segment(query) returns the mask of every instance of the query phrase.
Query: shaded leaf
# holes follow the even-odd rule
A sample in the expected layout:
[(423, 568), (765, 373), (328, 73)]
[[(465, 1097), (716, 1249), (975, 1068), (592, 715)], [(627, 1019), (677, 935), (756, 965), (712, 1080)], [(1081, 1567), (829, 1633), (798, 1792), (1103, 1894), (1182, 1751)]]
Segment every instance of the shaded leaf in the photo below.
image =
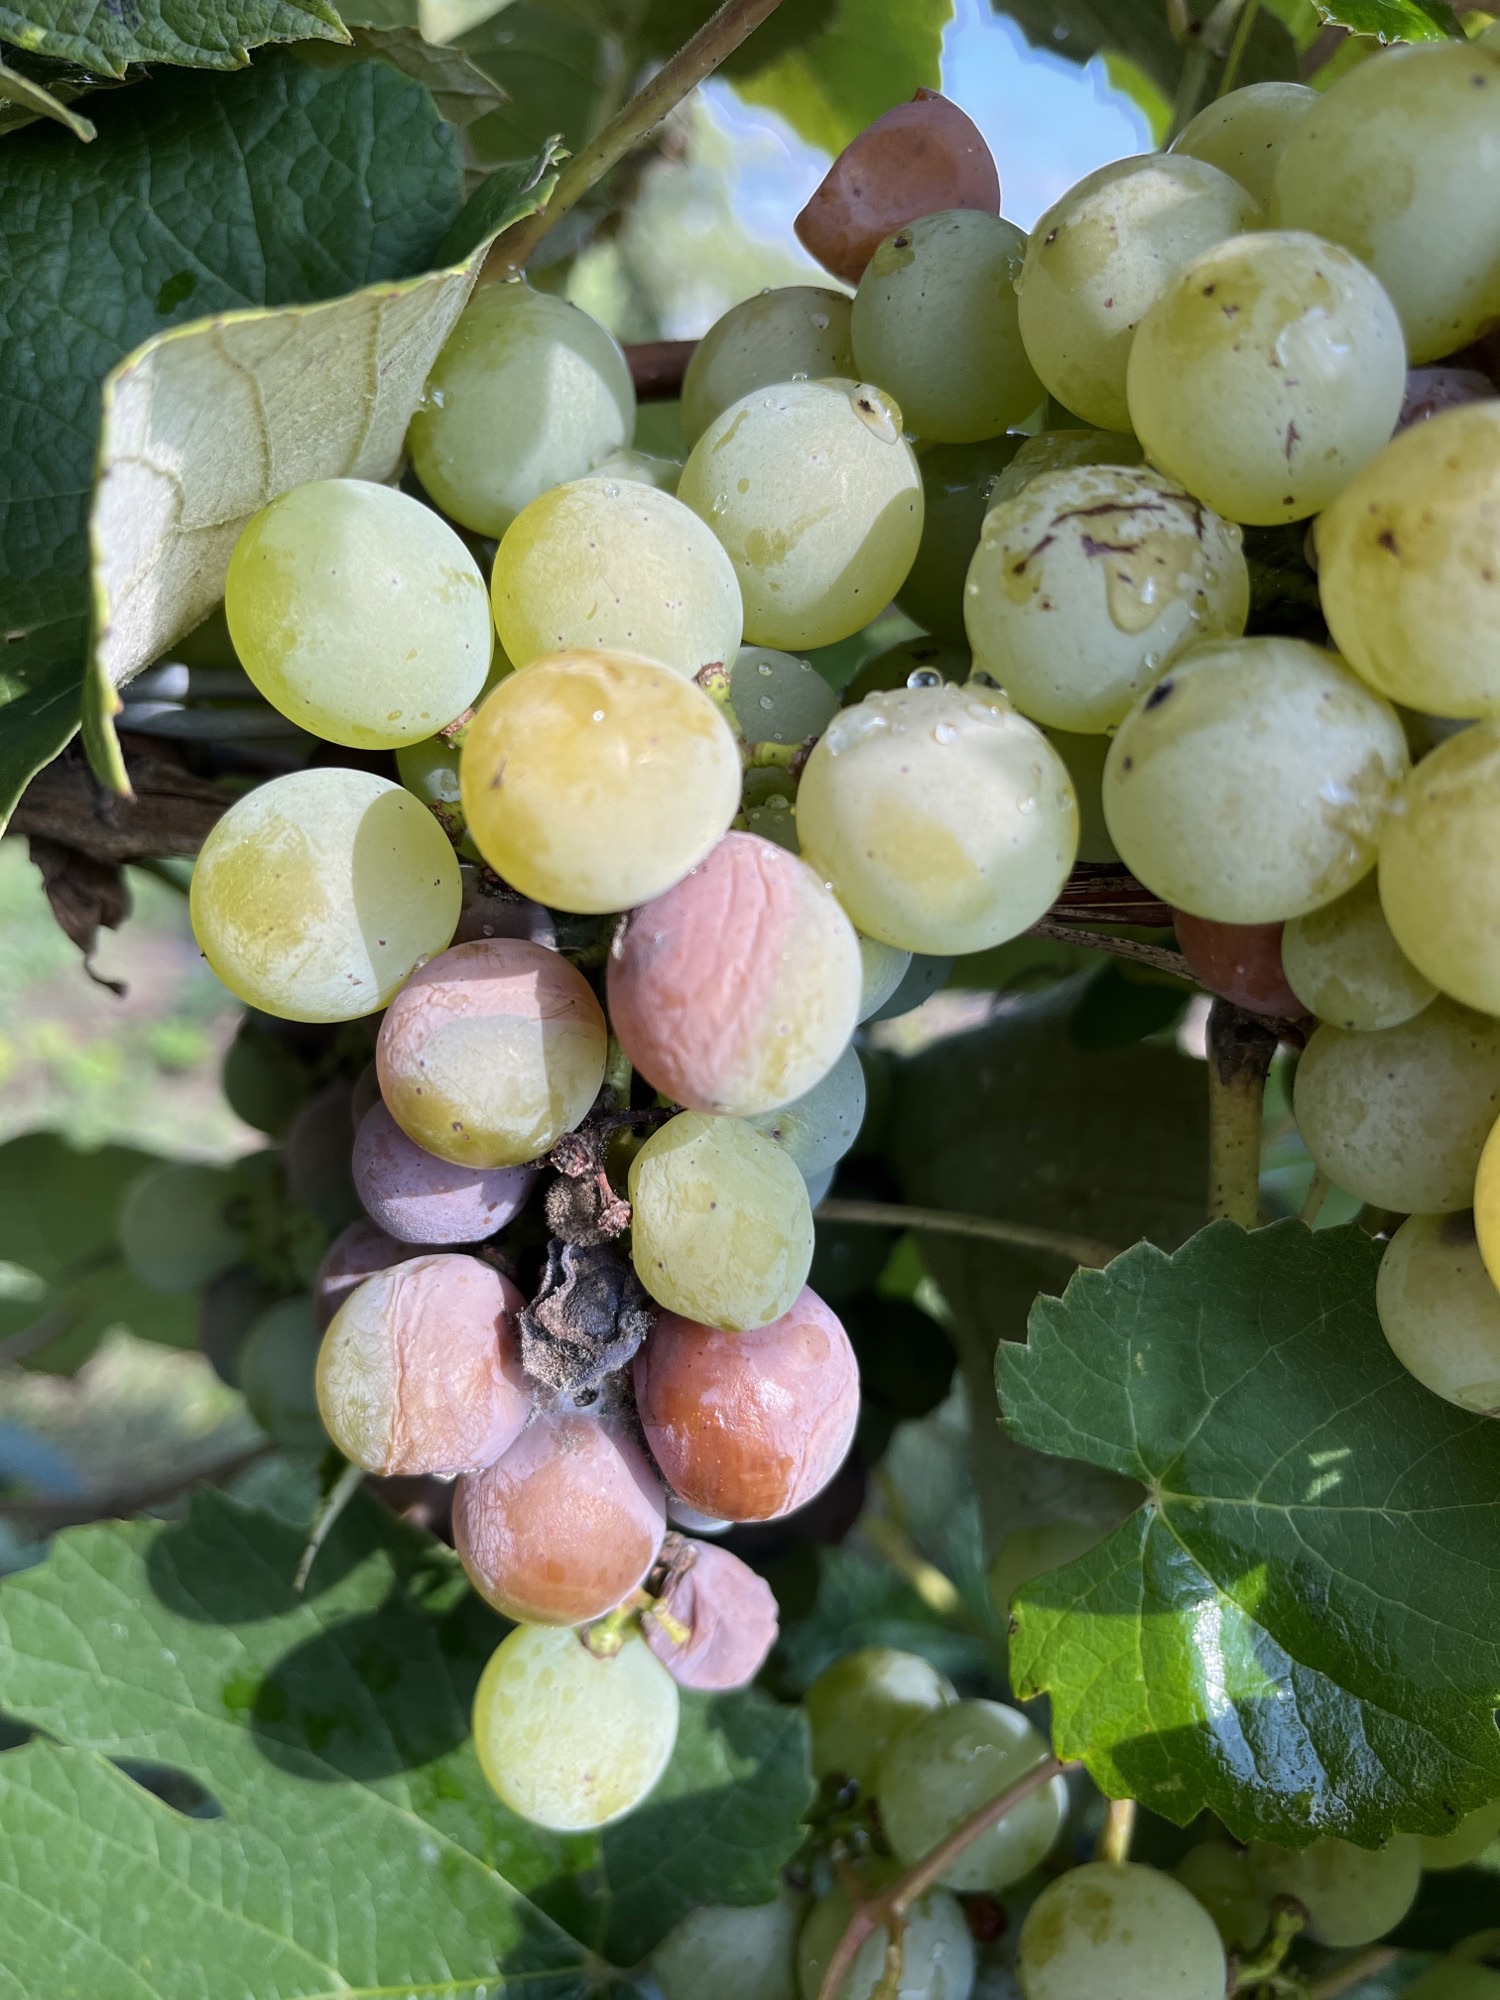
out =
[(495, 168), (480, 185), (456, 219), (439, 249), (440, 260), (455, 263), (468, 256), (479, 246), (517, 220), (544, 207), (558, 179), (555, 164), (561, 153), (555, 143), (548, 139), (535, 159), (510, 162)]
[[(1171, 31), (1169, 11), (1163, 0), (992, 0), (995, 10), (1015, 20), (1033, 45), (1081, 64), (1100, 54), (1120, 57), (1150, 80), (1169, 101), (1174, 98), (1183, 68), (1184, 48)], [(1240, 84), (1296, 78), (1297, 50), (1291, 35), (1269, 7), (1261, 7), (1256, 16), (1237, 71)], [(1205, 21), (1214, 10), (1214, 0), (1188, 0), (1188, 13), (1195, 21)]]
[(87, 142), (95, 136), (95, 127), (89, 119), (69, 109), (66, 101), (34, 80), (0, 60), (0, 102), (13, 107), (12, 112), (0, 129), (13, 129), (28, 116), (47, 117), (63, 125), (78, 139)]
[(329, 0), (185, 0), (139, 0), (127, 7), (114, 0), (30, 0), (22, 7), (0, 0), (0, 38), (33, 53), (70, 60), (92, 71), (118, 78), (129, 64), (157, 62), (213, 70), (239, 69), (249, 61), (249, 50), (268, 44), (317, 39), (346, 40), (345, 28)]
[(735, 80), (742, 97), (780, 113), (803, 139), (835, 155), (883, 111), (911, 96), (918, 86), (939, 87), (942, 35), (952, 16), (952, 0), (839, 0), (827, 25), (819, 34), (751, 74)]
[(1356, 34), (1374, 35), (1384, 42), (1402, 41), (1413, 42), (1465, 38), (1453, 8), (1441, 0), (1313, 0), (1324, 23), (1346, 27)]
[(1019, 1694), (1049, 1691), (1058, 1754), (1082, 1757), (1107, 1793), (1132, 1796), (1179, 1824), (1209, 1806), (1239, 1838), (1256, 1835), (1296, 1846), (1325, 1831), (1374, 1847), (1397, 1829), (1435, 1833), (1500, 1791), (1500, 1500), (1500, 1432), (1424, 1391), (1390, 1354), (1374, 1310), (1374, 1278), (1383, 1246), (1351, 1227), (1316, 1233), (1291, 1220), (1250, 1233), (1216, 1222), (1171, 1258), (1144, 1244), (1033, 1308), (1028, 1344), (1002, 1347), (997, 1371), (1007, 1430), (1035, 1449), (1081, 1458), (1146, 1486), (1147, 1500), (1116, 1534), (1076, 1562), (1022, 1588), (1013, 1602), (1012, 1670)]
[(516, 0), (484, 25), (462, 35), (458, 45), (467, 59), (503, 91), (507, 101), (471, 127), (468, 138), (480, 161), (508, 161), (537, 154), (554, 134), (575, 152), (594, 133), (616, 58), (607, 37), (594, 26), (574, 20), (535, 0)]

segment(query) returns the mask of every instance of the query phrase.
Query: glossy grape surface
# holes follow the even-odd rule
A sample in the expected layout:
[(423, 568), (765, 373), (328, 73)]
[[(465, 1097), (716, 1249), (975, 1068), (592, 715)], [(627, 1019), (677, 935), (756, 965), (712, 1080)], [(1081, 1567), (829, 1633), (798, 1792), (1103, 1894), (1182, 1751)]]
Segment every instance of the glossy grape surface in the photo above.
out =
[(1215, 1923), (1188, 1890), (1170, 1876), (1139, 1864), (1088, 1862), (1047, 1884), (1028, 1912), (1021, 1933), (1017, 1975), (1026, 2000), (1097, 2000), (1106, 1992), (1112, 2000), (1223, 2000), (1227, 1971), (1224, 1952)]
[(690, 447), (726, 408), (758, 389), (798, 379), (852, 378), (856, 373), (850, 331), (851, 300), (842, 293), (816, 286), (796, 285), (768, 289), (734, 306), (714, 323), (695, 347), (684, 376), (681, 400), (683, 430)]
[[(965, 1700), (934, 1709), (901, 1732), (881, 1757), (876, 1784), (884, 1826), (898, 1860), (912, 1866), (979, 1808), (1008, 1789), (1049, 1757), (1047, 1742), (1020, 1711), (992, 1701)], [(1058, 1839), (1067, 1810), (1067, 1784), (1060, 1777), (1016, 1805), (953, 1860), (939, 1878), (947, 1887), (964, 1891), (998, 1891), (1021, 1879), (1042, 1861)]]

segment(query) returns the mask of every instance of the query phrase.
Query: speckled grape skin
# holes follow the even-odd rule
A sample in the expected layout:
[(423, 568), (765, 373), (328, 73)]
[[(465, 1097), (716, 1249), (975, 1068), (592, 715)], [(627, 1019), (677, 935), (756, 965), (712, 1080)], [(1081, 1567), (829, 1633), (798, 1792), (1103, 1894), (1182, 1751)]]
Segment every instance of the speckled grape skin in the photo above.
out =
[(521, 1211), (535, 1176), (523, 1167), (480, 1169), (452, 1163), (416, 1144), (405, 1134), (382, 1102), (372, 1106), (361, 1121), (353, 1149), (352, 1168), (356, 1190), (368, 1216), (401, 1243), (439, 1244), (476, 1243), (494, 1235)]
[(811, 1266), (814, 1232), (807, 1185), (793, 1160), (772, 1140), (735, 1118), (684, 1111), (653, 1134), (630, 1164), (628, 1190), (633, 1211), (632, 1256), (637, 1277), (658, 1305), (704, 1324), (737, 1332), (765, 1325), (791, 1310)]
[(648, 1614), (641, 1623), (644, 1640), (680, 1686), (705, 1691), (722, 1691), (747, 1686), (759, 1671), (778, 1636), (777, 1600), (766, 1581), (733, 1554), (707, 1543), (690, 1540), (685, 1543), (693, 1558), (690, 1566), (674, 1574), (660, 1600), (665, 1612), (690, 1635), (680, 1644), (657, 1618)]
[[(1287, 924), (1282, 941), (1282, 961), (1287, 981), (1301, 1005), (1322, 1020), (1346, 1029), (1372, 1031), (1397, 1026), (1413, 1017), (1434, 1000), (1436, 989), (1403, 954), (1386, 919), (1375, 875), (1370, 875), (1334, 902)], [(1381, 846), (1383, 855), (1399, 822), (1395, 817), (1386, 827)], [(1439, 894), (1434, 900), (1445, 915), (1455, 907)]]
[(639, 1446), (622, 1429), (585, 1413), (559, 1411), (537, 1417), (499, 1461), (462, 1479), (455, 1490), (453, 1524), (456, 1550), (476, 1590), (503, 1615), (533, 1624), (577, 1625), (601, 1616), (641, 1584), (656, 1559), (665, 1531), (665, 1499), (660, 1483)]
[(319, 1264), (311, 1287), (314, 1319), (318, 1332), (324, 1332), (345, 1300), (366, 1279), (393, 1266), (423, 1254), (419, 1248), (396, 1240), (369, 1218), (361, 1217), (336, 1235)]
[(634, 1362), (635, 1397), (648, 1442), (668, 1484), (687, 1504), (721, 1520), (744, 1521), (775, 1519), (810, 1501), (837, 1472), (852, 1442), (859, 1406), (858, 1363), (839, 1319), (805, 1286), (788, 1312), (773, 1323), (735, 1336), (670, 1313), (661, 1314)]
[(855, 370), (850, 334), (851, 300), (844, 294), (819, 287), (802, 285), (773, 288), (737, 304), (716, 321), (694, 348), (683, 379), (681, 405), (683, 431), (690, 447), (723, 410), (758, 388), (802, 377), (813, 379), (853, 377)]
[(477, 1168), (520, 1166), (541, 1157), (588, 1112), (603, 1079), (608, 1033), (601, 1008), (583, 976), (559, 954), (520, 939), (493, 939), (457, 946), (420, 968), (385, 1012), (375, 1058), (385, 1105), (410, 1139), (446, 1161)]
[(323, 1338), (317, 1369), (318, 1405), (329, 1435), (348, 1459), (381, 1476), (450, 1475), (490, 1463), (516, 1441), (531, 1409), (531, 1386), (521, 1367), (516, 1317), (525, 1303), (517, 1287), (489, 1266), (463, 1255), (432, 1255), (405, 1261), (364, 1281), (340, 1307)]
[(1018, 1979), (1026, 2000), (1078, 2000), (1078, 1995), (1109, 1993), (1109, 2000), (1222, 2000), (1228, 1978), (1224, 1950), (1213, 1920), (1186, 1888), (1170, 1876), (1138, 1863), (1088, 1862), (1052, 1880), (1032, 1904), (1020, 1933)]
[(831, 1069), (855, 1030), (862, 983), (862, 964), (855, 931), (834, 897), (806, 864), (777, 844), (748, 833), (730, 832), (683, 882), (633, 913), (611, 956), (608, 977), (609, 1013), (616, 1034), (634, 1066), (660, 1091), (689, 1109), (744, 1115), (772, 1109), (804, 1094)]
[(466, 738), (460, 765), (466, 824), (485, 859), (516, 890), (550, 907), (589, 915), (628, 909), (664, 892), (706, 856), (739, 810), (742, 770), (736, 739), (715, 703), (698, 687), (661, 664), (625, 653), (577, 650), (545, 656), (500, 682), (482, 706)]
[(731, 665), (739, 649), (743, 619), (739, 586), (730, 560), (708, 527), (673, 495), (638, 482), (591, 476), (553, 489), (530, 504), (507, 530), (496, 556), (490, 585), (495, 621), (506, 655), (520, 668), (545, 654), (576, 648), (618, 650), (642, 655), (691, 678), (710, 664)]
[(1077, 849), (1077, 801), (1065, 765), (1042, 734), (993, 689), (947, 685), (875, 693), (835, 718), (809, 758), (798, 793), (798, 830), (804, 858), (828, 882), (860, 932), (901, 949), (933, 955), (981, 950), (1017, 936), (1045, 913), (1066, 879)]
[(461, 897), (458, 863), (449, 841), (427, 809), (396, 783), (363, 771), (331, 766), (295, 772), (259, 785), (229, 809), (209, 833), (195, 863), (190, 901), (194, 933), (213, 971), (239, 998), (265, 1012), (291, 1020), (327, 1022), (355, 1019), (385, 1005), (421, 958), (444, 949), (458, 921)]

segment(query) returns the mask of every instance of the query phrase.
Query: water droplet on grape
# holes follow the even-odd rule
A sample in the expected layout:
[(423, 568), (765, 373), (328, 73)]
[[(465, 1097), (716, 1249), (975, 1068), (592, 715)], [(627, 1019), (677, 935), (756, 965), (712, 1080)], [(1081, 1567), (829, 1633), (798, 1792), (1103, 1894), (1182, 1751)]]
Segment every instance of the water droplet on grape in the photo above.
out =
[(761, 695), (759, 705), (764, 710), (771, 710), (774, 706), (774, 702), (772, 697), (768, 695)]
[(911, 690), (917, 690), (937, 688), (943, 686), (943, 676), (937, 670), (929, 668), (916, 668), (907, 676), (906, 687)]
[(935, 741), (939, 744), (945, 746), (950, 745), (957, 740), (958, 732), (952, 724), (945, 722), (940, 722), (934, 728), (932, 733)]
[(810, 323), (819, 331), (826, 330), (829, 324), (829, 319), (826, 314), (815, 313), (810, 316)]
[(605, 711), (601, 709), (597, 709), (592, 712), (592, 720), (597, 723), (602, 722), (605, 718)]

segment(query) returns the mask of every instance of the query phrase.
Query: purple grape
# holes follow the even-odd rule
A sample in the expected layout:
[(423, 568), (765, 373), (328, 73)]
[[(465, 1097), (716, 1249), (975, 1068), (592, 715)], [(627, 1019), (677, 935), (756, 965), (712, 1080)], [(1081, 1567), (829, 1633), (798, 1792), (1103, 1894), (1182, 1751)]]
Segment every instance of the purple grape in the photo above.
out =
[(312, 1294), (315, 1324), (320, 1332), (325, 1330), (348, 1295), (371, 1275), (421, 1254), (418, 1250), (393, 1238), (375, 1223), (365, 1218), (348, 1225), (330, 1244), (313, 1279)]
[(493, 1236), (521, 1210), (535, 1175), (529, 1168), (480, 1168), (456, 1164), (431, 1154), (405, 1135), (382, 1102), (365, 1113), (354, 1142), (353, 1173), (358, 1196), (371, 1220), (402, 1243), (441, 1245), (478, 1242)]

